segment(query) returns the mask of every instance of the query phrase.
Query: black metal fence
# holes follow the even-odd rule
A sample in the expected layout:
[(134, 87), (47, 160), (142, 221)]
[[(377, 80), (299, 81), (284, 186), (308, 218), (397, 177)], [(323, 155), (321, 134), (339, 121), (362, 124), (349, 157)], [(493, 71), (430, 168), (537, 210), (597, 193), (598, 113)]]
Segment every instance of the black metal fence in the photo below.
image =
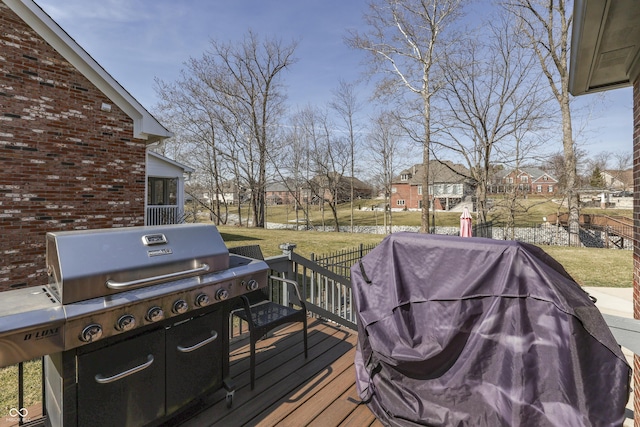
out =
[(377, 244), (360, 244), (358, 247), (339, 251), (327, 254), (311, 254), (311, 260), (321, 266), (337, 274), (350, 280), (350, 267), (357, 261), (377, 246)]
[[(570, 246), (570, 238), (567, 227), (550, 223), (521, 225), (513, 227), (503, 223), (488, 222), (483, 224), (474, 225), (473, 230), (474, 236), (503, 240), (514, 240), (533, 244), (546, 245)], [(579, 245), (586, 247), (633, 250), (633, 227), (620, 225), (613, 226), (583, 225), (578, 232)]]

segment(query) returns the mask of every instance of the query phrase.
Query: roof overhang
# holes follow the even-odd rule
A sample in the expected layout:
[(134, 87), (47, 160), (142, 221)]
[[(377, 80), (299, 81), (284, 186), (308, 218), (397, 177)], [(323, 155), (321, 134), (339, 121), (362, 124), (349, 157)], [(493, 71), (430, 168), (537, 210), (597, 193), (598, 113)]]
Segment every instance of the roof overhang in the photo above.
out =
[(630, 86), (637, 80), (640, 74), (640, 8), (637, 0), (575, 0), (574, 5), (569, 82), (569, 90), (575, 96), (583, 94)]
[(133, 120), (133, 132), (135, 138), (146, 140), (148, 144), (173, 136), (174, 135), (161, 124), (128, 92), (108, 73), (44, 11), (31, 0), (1, 0), (37, 33), (78, 70), (93, 84)]
[(186, 173), (192, 173), (196, 170), (186, 165), (180, 163), (174, 160), (168, 158), (160, 154), (153, 151), (147, 150), (147, 155), (159, 160), (160, 161), (165, 162), (176, 167), (181, 169)]

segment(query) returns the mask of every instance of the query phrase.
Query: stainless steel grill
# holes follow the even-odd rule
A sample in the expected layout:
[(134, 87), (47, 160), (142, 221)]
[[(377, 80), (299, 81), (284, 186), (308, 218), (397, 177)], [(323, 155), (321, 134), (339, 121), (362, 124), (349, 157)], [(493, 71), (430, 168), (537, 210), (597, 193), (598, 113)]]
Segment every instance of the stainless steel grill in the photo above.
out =
[[(48, 286), (4, 292), (0, 307), (0, 367), (45, 355), (45, 374), (46, 404), (51, 426), (64, 426), (113, 424), (122, 425), (143, 425), (168, 416), (201, 394), (223, 386), (228, 372), (228, 308), (236, 297), (266, 286), (268, 267), (265, 262), (230, 254), (216, 228), (210, 225), (185, 224), (179, 225), (46, 233)], [(146, 395), (143, 409), (133, 403), (134, 391)]]

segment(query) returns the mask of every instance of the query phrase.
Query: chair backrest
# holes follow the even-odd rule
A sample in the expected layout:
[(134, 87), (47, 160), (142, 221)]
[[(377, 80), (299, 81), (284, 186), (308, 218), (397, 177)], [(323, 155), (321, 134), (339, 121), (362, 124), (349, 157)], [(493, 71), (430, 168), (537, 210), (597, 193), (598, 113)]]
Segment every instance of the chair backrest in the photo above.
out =
[(264, 257), (262, 253), (261, 249), (259, 245), (248, 245), (244, 246), (241, 246), (229, 248), (229, 252), (235, 254), (251, 258), (260, 260), (264, 260)]
[[(230, 253), (247, 257), (260, 260), (265, 260), (259, 245), (247, 245), (245, 246), (240, 246), (228, 248), (228, 250)], [(251, 292), (246, 295), (249, 300), (251, 305), (255, 304), (262, 301), (269, 299), (268, 291), (268, 287)]]

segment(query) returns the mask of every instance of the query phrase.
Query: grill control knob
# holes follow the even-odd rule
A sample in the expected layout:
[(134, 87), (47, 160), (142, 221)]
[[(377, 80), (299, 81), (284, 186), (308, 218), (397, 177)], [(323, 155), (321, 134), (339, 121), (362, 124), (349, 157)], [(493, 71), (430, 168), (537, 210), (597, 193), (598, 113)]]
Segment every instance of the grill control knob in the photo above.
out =
[(121, 331), (128, 331), (134, 328), (136, 324), (136, 321), (134, 316), (133, 315), (125, 314), (118, 319), (115, 326), (116, 330)]
[(161, 320), (164, 318), (164, 314), (163, 309), (157, 306), (154, 306), (148, 310), (146, 317), (147, 320), (151, 322), (156, 322)]
[(180, 300), (175, 301), (172, 308), (172, 311), (177, 314), (181, 314), (185, 313), (188, 309), (188, 305), (186, 301), (182, 299), (178, 299)]
[(246, 285), (248, 290), (251, 291), (257, 290), (259, 287), (259, 285), (257, 281), (253, 279), (252, 279), (248, 281), (247, 285)]
[(208, 295), (203, 293), (197, 296), (195, 300), (195, 305), (199, 307), (204, 307), (210, 304), (210, 299)]
[(88, 343), (95, 341), (101, 338), (102, 334), (102, 327), (98, 324), (90, 324), (83, 329), (79, 337), (81, 341)]
[(225, 289), (219, 289), (216, 293), (216, 299), (220, 301), (226, 300), (228, 298), (229, 294), (227, 290)]

